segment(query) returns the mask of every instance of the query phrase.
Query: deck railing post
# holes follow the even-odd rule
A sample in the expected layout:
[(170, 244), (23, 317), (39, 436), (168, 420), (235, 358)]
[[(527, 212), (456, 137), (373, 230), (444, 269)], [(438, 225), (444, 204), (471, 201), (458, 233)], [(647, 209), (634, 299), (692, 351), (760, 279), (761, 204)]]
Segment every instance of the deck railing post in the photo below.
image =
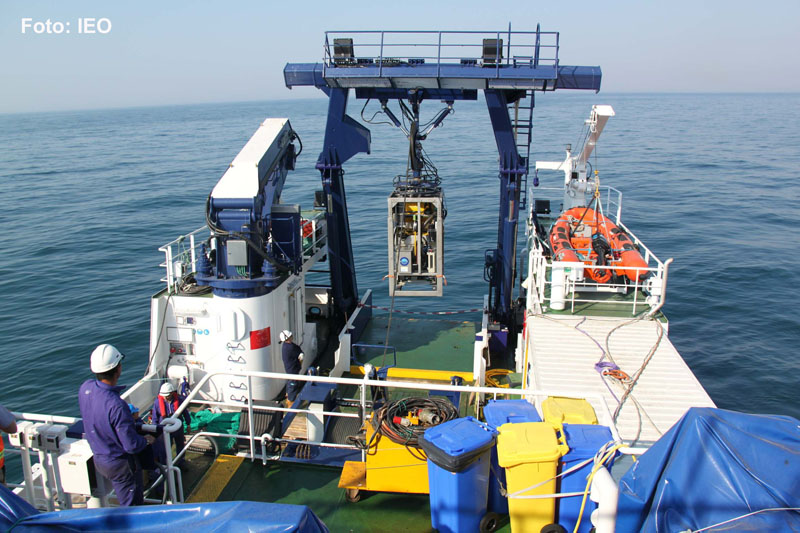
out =
[(673, 258), (669, 258), (664, 262), (663, 267), (663, 276), (661, 288), (661, 294), (659, 298), (659, 302), (656, 307), (651, 310), (648, 314), (649, 317), (654, 317), (655, 315), (665, 303), (666, 292), (667, 286), (669, 265), (673, 262)]
[(172, 252), (172, 245), (167, 246), (165, 251), (166, 257), (167, 281), (168, 287), (168, 291), (172, 293), (173, 287), (173, 275)]
[(560, 33), (556, 31), (556, 41), (555, 60), (555, 64), (556, 72), (558, 71), (559, 61), (559, 57), (560, 37)]
[(166, 479), (170, 503), (176, 503), (176, 491), (173, 467), (173, 459), (172, 454), (170, 432), (165, 429), (162, 433), (163, 437), (163, 445), (165, 446), (166, 454)]
[(495, 48), (496, 52), (495, 63), (495, 68), (496, 72), (495, 74), (496, 78), (500, 78), (499, 77), (500, 58), (502, 54), (502, 47), (500, 44), (500, 39), (499, 37), (501, 33), (497, 32), (496, 37)]
[(438, 33), (437, 60), (437, 77), (441, 77), (441, 55), (442, 37), (442, 33), (440, 30)]
[(248, 409), (249, 431), (249, 437), (251, 461), (255, 461), (255, 450), (254, 427), (254, 422), (253, 418), (254, 412), (253, 408), (252, 385), (252, 378), (249, 374), (247, 377), (248, 397)]
[(39, 462), (42, 468), (41, 469), (42, 487), (47, 511), (51, 512), (55, 510), (53, 499), (53, 493), (51, 484), (52, 482), (50, 475), (50, 469), (47, 456), (45, 450), (38, 450)]
[(508, 29), (508, 38), (507, 47), (506, 60), (506, 64), (509, 65), (510, 64), (511, 56), (511, 22), (509, 22)]
[(191, 271), (192, 273), (196, 272), (196, 260), (195, 241), (195, 237), (193, 233), (190, 236), (190, 243), (191, 265)]
[(323, 47), (323, 62), (322, 60), (323, 68), (323, 77), (327, 76), (327, 70), (328, 62), (331, 61), (329, 41), (328, 32), (325, 32), (325, 41)]
[(382, 77), (383, 58), (384, 50), (384, 31), (381, 31), (380, 49), (379, 58), (379, 77)]

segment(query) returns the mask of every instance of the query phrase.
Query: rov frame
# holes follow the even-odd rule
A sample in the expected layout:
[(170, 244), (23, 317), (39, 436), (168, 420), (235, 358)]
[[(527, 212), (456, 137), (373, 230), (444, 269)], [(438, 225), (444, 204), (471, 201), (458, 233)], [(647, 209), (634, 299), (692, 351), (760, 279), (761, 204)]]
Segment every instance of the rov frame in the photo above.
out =
[(439, 297), (443, 295), (444, 275), (444, 204), (443, 193), (439, 187), (433, 190), (412, 196), (408, 196), (401, 190), (396, 189), (388, 198), (388, 234), (389, 290), (390, 296), (408, 296)]

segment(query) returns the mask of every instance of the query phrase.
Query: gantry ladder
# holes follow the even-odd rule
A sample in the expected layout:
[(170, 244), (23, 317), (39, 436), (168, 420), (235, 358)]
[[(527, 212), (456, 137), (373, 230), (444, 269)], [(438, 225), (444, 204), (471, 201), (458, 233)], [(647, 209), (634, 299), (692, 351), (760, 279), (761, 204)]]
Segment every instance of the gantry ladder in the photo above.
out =
[(521, 98), (509, 106), (509, 112), (515, 140), (519, 155), (524, 158), (525, 172), (520, 178), (519, 186), (520, 188), (520, 201), (519, 208), (522, 210), (526, 209), (527, 189), (527, 179), (529, 171), (529, 166), (532, 138), (534, 95), (532, 90), (527, 90), (524, 98)]

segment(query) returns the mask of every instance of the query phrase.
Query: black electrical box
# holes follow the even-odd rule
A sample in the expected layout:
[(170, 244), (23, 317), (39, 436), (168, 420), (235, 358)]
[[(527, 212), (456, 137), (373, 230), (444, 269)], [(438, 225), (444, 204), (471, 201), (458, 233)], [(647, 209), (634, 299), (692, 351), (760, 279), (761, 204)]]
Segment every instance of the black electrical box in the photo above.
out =
[(550, 200), (546, 199), (536, 199), (534, 204), (535, 214), (550, 214), (551, 212), (550, 204)]

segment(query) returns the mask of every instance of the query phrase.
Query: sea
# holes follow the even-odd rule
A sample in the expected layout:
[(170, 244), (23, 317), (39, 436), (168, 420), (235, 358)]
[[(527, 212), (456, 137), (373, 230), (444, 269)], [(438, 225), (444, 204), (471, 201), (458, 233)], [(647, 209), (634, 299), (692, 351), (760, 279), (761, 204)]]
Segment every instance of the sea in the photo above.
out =
[[(122, 382), (130, 385), (142, 376), (148, 358), (151, 296), (163, 287), (160, 246), (204, 224), (205, 199), (228, 165), (265, 117), (288, 117), (304, 147), (284, 190), (283, 201), (310, 206), (321, 179), (315, 167), (324, 134), (327, 100), (312, 99), (0, 115), (0, 403), (16, 411), (78, 416), (77, 388), (90, 375), (89, 354), (98, 343), (112, 343), (126, 353)], [(562, 160), (566, 143), (576, 146), (592, 104), (611, 104), (617, 113), (607, 124), (592, 161), (603, 182), (623, 191), (623, 220), (662, 260), (673, 258), (664, 310), (670, 321), (669, 337), (720, 408), (800, 417), (800, 297), (800, 94), (591, 94), (558, 92), (536, 95), (532, 159)], [(423, 144), (443, 181), (447, 205), (445, 252), (447, 285), (443, 299), (396, 298), (398, 310), (457, 311), (481, 307), (488, 286), (483, 277), (485, 250), (496, 247), (499, 194), (497, 151), (484, 101), (456, 102), (454, 112)], [(377, 103), (351, 99), (348, 112), (355, 118), (372, 120), (372, 150), (347, 162), (345, 179), (359, 290), (373, 289), (375, 305), (388, 306), (386, 212), (393, 176), (405, 172), (407, 147), (403, 133), (377, 114)], [(538, 175), (542, 186), (561, 187), (563, 175), (551, 172)], [(424, 102), (423, 119), (431, 118), (444, 104)], [(467, 313), (458, 318), (475, 321), (480, 316)]]

